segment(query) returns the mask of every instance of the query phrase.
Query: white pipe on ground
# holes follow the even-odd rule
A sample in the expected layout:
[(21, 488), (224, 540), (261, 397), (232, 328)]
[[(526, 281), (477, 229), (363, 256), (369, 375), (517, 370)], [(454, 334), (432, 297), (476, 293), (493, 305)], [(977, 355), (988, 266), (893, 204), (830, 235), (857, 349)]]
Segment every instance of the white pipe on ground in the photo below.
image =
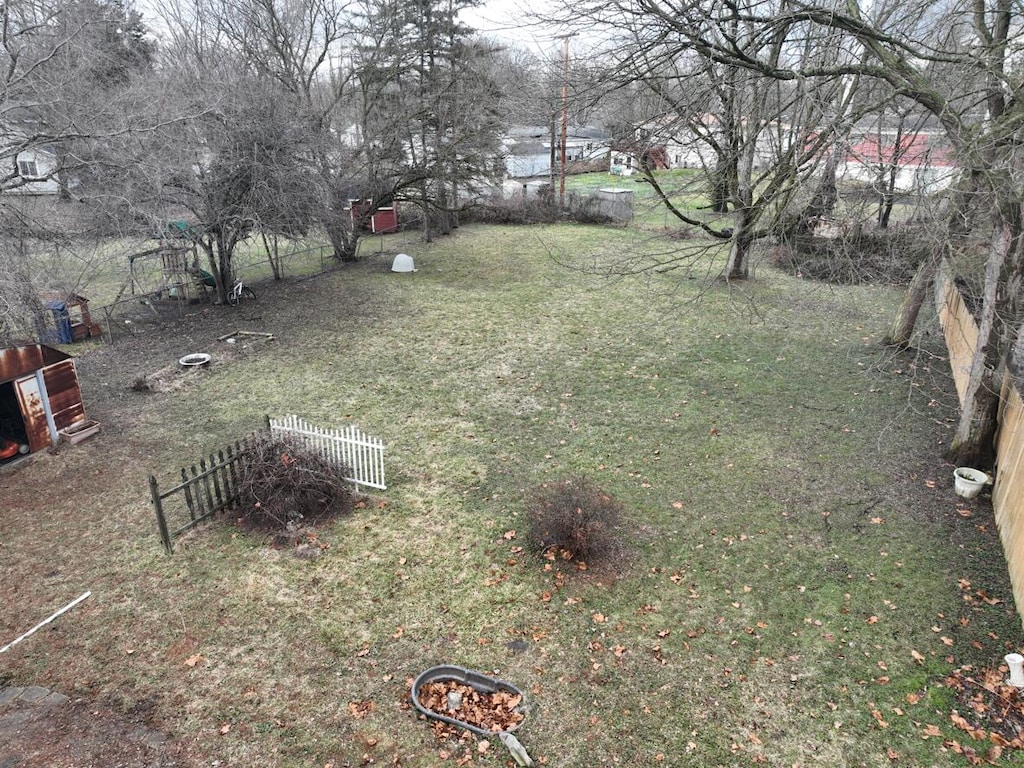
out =
[(0, 653), (6, 652), (12, 647), (28, 637), (44, 626), (60, 616), (91, 595), (91, 591), (87, 591), (77, 598), (54, 613), (8, 644), (0, 648)]

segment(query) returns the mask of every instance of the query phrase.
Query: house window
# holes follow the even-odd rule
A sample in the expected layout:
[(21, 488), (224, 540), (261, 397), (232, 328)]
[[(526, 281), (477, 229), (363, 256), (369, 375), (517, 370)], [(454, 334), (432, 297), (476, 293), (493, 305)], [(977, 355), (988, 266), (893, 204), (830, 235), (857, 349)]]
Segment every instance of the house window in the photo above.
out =
[(24, 160), (18, 159), (18, 167), (19, 175), (26, 178), (36, 178), (39, 176), (37, 164), (35, 160)]

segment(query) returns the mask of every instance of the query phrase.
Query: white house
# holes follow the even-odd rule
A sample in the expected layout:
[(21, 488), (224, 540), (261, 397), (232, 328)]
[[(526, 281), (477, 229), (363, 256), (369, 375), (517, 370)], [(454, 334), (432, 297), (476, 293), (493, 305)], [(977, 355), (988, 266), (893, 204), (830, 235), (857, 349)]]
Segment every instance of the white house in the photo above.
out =
[(936, 193), (950, 187), (957, 173), (958, 167), (942, 134), (923, 132), (900, 135), (893, 131), (874, 131), (854, 138), (846, 149), (839, 172), (842, 178), (878, 187), (887, 187), (891, 174), (895, 173), (894, 192), (926, 195)]
[(57, 194), (59, 190), (57, 175), (57, 156), (50, 147), (29, 141), (24, 131), (8, 123), (0, 123), (0, 187), (5, 193), (33, 195), (50, 195)]
[[(560, 148), (560, 130), (556, 130), (554, 138), (555, 156), (555, 168), (552, 170), (552, 139), (550, 127), (526, 126), (512, 126), (503, 140), (503, 151), (508, 177), (515, 179), (527, 179), (532, 177), (549, 176), (553, 171), (558, 172), (561, 157)], [(565, 145), (567, 164), (603, 159), (609, 151), (609, 137), (603, 130), (587, 126), (567, 129)]]
[[(630, 175), (642, 167), (643, 162), (649, 163), (656, 169), (679, 168), (714, 168), (718, 159), (712, 143), (724, 141), (717, 116), (707, 113), (685, 119), (673, 113), (666, 113), (637, 126), (632, 141), (618, 143), (612, 150), (609, 170), (614, 174)], [(776, 137), (771, 131), (763, 130), (758, 134), (752, 166), (756, 169), (768, 166), (777, 154)], [(747, 130), (747, 123), (743, 120), (741, 130)]]

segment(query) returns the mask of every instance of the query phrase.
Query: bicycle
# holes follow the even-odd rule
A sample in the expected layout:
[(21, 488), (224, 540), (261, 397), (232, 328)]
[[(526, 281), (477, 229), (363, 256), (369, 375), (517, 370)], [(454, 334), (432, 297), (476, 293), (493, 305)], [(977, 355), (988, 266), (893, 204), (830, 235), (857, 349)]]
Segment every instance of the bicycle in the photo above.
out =
[(244, 284), (241, 278), (237, 278), (232, 288), (228, 293), (227, 298), (228, 305), (234, 306), (244, 299), (255, 300), (256, 296), (253, 290)]

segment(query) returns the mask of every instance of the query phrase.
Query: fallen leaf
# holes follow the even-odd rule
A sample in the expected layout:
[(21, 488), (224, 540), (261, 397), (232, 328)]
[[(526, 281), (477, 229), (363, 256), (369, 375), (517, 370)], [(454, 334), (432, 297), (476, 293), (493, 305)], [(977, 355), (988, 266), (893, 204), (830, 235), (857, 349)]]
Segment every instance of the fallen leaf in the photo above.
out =
[(513, 540), (516, 536), (516, 530), (508, 530), (503, 534), (503, 538), (507, 540)]
[(606, 621), (606, 617), (600, 612), (596, 612), (592, 614), (592, 619), (594, 623), (603, 623)]
[(866, 623), (870, 625), (876, 624), (879, 620), (877, 616), (873, 615), (866, 619)]
[(186, 666), (194, 668), (204, 660), (201, 654), (196, 654), (183, 661)]
[(226, 734), (231, 730), (231, 726), (229, 723), (225, 723), (220, 727), (219, 732), (222, 734)]
[(923, 663), (925, 661), (925, 657), (920, 653), (916, 650), (912, 649), (910, 653), (913, 658), (919, 663)]

